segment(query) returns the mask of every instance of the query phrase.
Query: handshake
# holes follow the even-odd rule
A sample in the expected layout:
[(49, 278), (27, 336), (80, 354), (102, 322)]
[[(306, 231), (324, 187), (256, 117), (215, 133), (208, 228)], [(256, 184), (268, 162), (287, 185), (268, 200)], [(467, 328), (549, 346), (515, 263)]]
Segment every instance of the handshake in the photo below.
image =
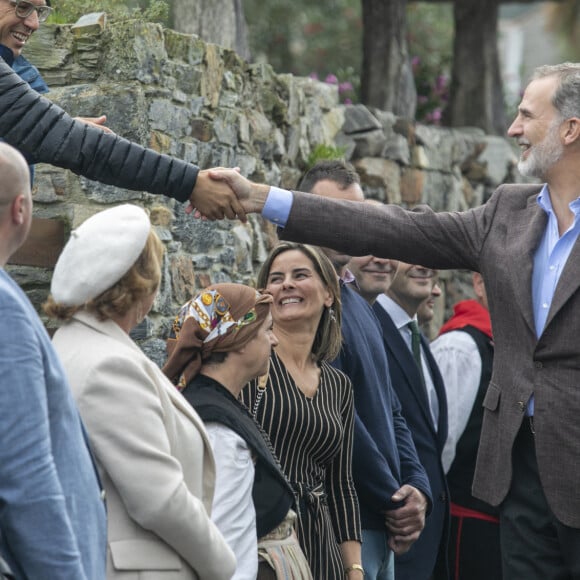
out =
[(186, 213), (193, 213), (195, 217), (212, 220), (223, 219), (240, 219), (243, 223), (247, 220), (246, 213), (261, 212), (267, 197), (270, 187), (266, 185), (253, 183), (241, 175), (238, 169), (215, 168), (207, 170), (200, 170), (190, 198), (190, 204), (186, 209)]

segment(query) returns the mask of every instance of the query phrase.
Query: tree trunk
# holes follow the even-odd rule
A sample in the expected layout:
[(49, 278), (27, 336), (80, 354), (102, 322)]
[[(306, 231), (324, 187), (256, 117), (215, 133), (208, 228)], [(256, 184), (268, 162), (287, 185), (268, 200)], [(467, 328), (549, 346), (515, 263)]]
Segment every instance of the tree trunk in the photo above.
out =
[(454, 56), (449, 105), (444, 118), (445, 124), (453, 126), (475, 126), (493, 134), (504, 134), (507, 127), (497, 44), (498, 9), (500, 0), (455, 0), (454, 7), (455, 30), (454, 47)]
[(243, 0), (172, 0), (171, 7), (170, 25), (177, 31), (189, 34), (196, 34), (205, 41), (220, 45), (234, 50), (247, 59), (249, 58), (249, 51), (247, 39), (247, 32), (243, 9)]
[(364, 104), (388, 111), (402, 117), (413, 118), (416, 110), (416, 93), (406, 41), (406, 0), (362, 0), (363, 26), (363, 62), (361, 80), (361, 99)]

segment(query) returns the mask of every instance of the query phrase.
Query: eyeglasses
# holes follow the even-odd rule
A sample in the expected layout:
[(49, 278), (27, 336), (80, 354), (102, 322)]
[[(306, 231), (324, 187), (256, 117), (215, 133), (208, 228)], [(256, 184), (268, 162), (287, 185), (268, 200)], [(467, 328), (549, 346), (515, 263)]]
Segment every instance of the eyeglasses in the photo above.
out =
[(52, 11), (52, 7), (45, 5), (36, 5), (26, 0), (9, 0), (11, 5), (14, 6), (15, 10), (16, 16), (22, 19), (27, 19), (35, 10), (37, 14), (38, 20), (41, 23), (47, 20)]

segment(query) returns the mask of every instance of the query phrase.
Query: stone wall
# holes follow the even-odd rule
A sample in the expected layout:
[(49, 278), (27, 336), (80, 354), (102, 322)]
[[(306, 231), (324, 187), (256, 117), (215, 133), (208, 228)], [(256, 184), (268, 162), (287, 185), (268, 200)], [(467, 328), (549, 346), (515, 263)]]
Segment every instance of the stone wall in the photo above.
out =
[[(26, 54), (39, 68), (51, 88), (50, 98), (74, 115), (95, 116), (105, 113), (112, 130), (141, 144), (203, 166), (239, 166), (244, 174), (255, 180), (289, 188), (296, 186), (313, 150), (320, 144), (341, 146), (360, 172), (367, 196), (408, 207), (427, 202), (436, 210), (462, 210), (483, 203), (499, 182), (515, 180), (515, 153), (504, 139), (487, 136), (477, 129), (451, 130), (422, 126), (381, 111), (371, 111), (361, 105), (340, 106), (336, 87), (308, 79), (274, 73), (268, 65), (246, 63), (232, 51), (150, 24), (131, 22), (100, 29), (42, 26)], [(71, 229), (99, 210), (116, 203), (129, 201), (150, 209), (154, 226), (167, 248), (162, 286), (151, 315), (133, 332), (144, 348), (158, 363), (164, 359), (164, 337), (173, 316), (194, 289), (219, 281), (252, 283), (259, 266), (276, 240), (275, 228), (252, 215), (248, 223), (195, 221), (184, 213), (184, 207), (170, 199), (106, 186), (50, 166), (38, 166), (34, 195), (35, 217), (30, 242), (15, 256), (9, 269), (37, 306), (47, 295), (52, 266)], [(456, 272), (444, 272), (440, 275), (447, 305), (469, 294), (467, 277)], [(444, 318), (441, 306), (434, 327)]]

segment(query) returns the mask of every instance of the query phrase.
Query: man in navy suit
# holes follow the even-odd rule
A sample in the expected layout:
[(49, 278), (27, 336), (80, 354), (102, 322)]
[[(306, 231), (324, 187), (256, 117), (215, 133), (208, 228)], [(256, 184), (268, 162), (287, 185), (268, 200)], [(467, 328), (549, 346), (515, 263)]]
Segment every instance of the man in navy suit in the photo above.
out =
[[(397, 580), (413, 580), (448, 579), (448, 571), (446, 550), (448, 538), (449, 510), (448, 492), (441, 457), (447, 434), (447, 416), (446, 397), (442, 379), (425, 339), (421, 336), (417, 323), (417, 309), (431, 294), (435, 274), (433, 270), (401, 262), (367, 256), (350, 259), (349, 267), (357, 280), (360, 294), (372, 305), (382, 328), (384, 344), (389, 363), (391, 381), (402, 406), (402, 411), (412, 435), (419, 458), (428, 475), (433, 499), (433, 507), (421, 535), (408, 552), (395, 557), (395, 575)], [(385, 284), (382, 271), (396, 269), (389, 284)]]
[[(364, 570), (350, 571), (349, 580), (356, 573), (368, 580), (394, 580), (396, 575), (394, 555), (406, 552), (414, 543), (424, 527), (425, 515), (430, 509), (432, 501), (426, 473), (419, 461), (410, 431), (401, 413), (401, 406), (390, 383), (388, 361), (383, 345), (381, 330), (370, 306), (356, 291), (353, 277), (346, 267), (350, 256), (322, 248), (333, 264), (341, 281), (342, 321), (343, 346), (339, 355), (332, 364), (347, 374), (352, 381), (355, 407), (353, 462), (353, 476), (360, 504), (363, 543), (362, 548), (362, 562)], [(318, 196), (357, 200), (364, 199), (358, 175), (350, 164), (338, 160), (318, 162), (303, 178), (300, 188)], [(383, 279), (387, 279), (389, 274), (383, 273)]]
[(29, 232), (32, 216), (29, 169), (23, 157), (9, 145), (0, 142), (0, 318), (2, 325), (0, 336), (0, 517), (0, 556), (8, 562), (16, 579), (105, 580), (106, 513), (97, 476), (87, 444), (83, 428), (63, 370), (44, 327), (27, 297), (5, 271), (4, 266), (10, 257), (24, 242)]

